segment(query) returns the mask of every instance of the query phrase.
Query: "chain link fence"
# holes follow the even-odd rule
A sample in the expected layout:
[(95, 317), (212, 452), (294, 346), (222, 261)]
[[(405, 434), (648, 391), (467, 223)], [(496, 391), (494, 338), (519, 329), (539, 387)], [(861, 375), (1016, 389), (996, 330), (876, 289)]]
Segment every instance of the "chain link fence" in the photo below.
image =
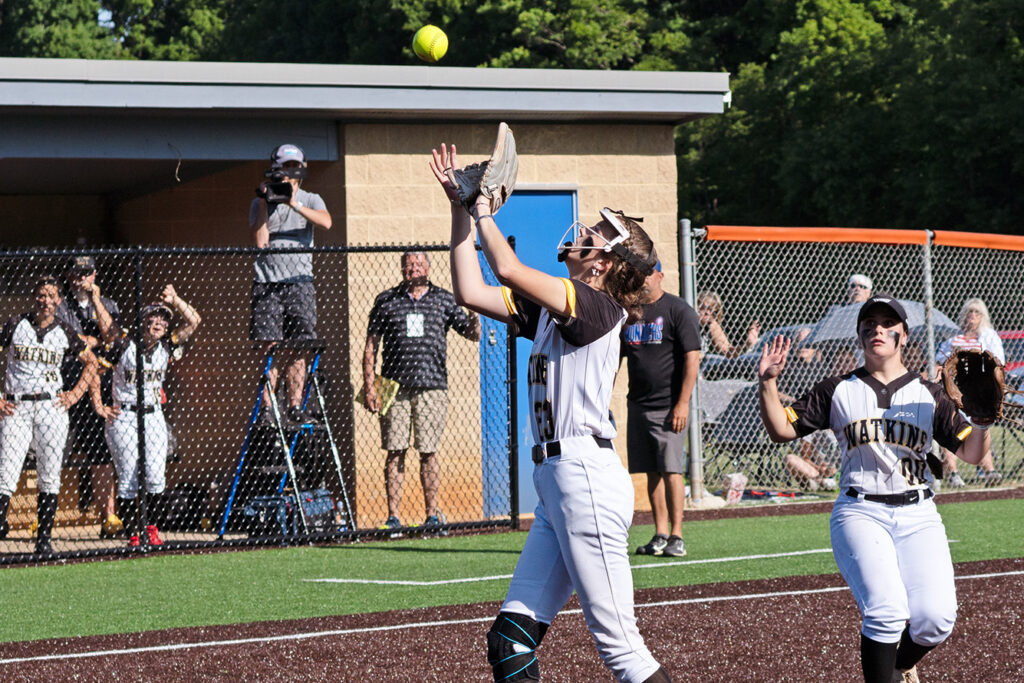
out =
[[(0, 426), (0, 563), (33, 562), (49, 559), (221, 545), (285, 544), (373, 535), (441, 535), (461, 530), (513, 524), (514, 478), (509, 478), (509, 350), (503, 325), (484, 325), (453, 302), (446, 245), (331, 247), (293, 250), (151, 248), (0, 251), (0, 307), (3, 384)], [(254, 260), (276, 256), (312, 258), (314, 283), (254, 285)]]
[[(942, 359), (942, 343), (961, 333), (966, 309), (983, 301), (990, 313), (991, 325), (1003, 348), (1010, 384), (1019, 386), (1024, 375), (1024, 305), (1015, 276), (1024, 266), (1024, 240), (959, 233), (916, 231), (756, 228), (716, 226), (692, 233), (693, 304), (700, 317), (703, 349), (699, 385), (701, 459), (705, 485), (712, 491), (723, 486), (724, 478), (735, 471), (746, 475), (749, 486), (788, 490), (834, 489), (840, 453), (833, 435), (821, 432), (791, 444), (771, 444), (760, 421), (757, 398), (757, 367), (763, 345), (779, 334), (789, 336), (795, 344), (778, 386), (785, 400), (797, 398), (825, 376), (848, 372), (864, 360), (855, 342), (856, 310), (869, 293), (889, 293), (907, 302), (912, 334), (904, 360), (909, 369), (934, 376), (937, 352)], [(1020, 482), (1024, 475), (1024, 430), (1010, 419), (993, 428), (993, 462), (977, 467), (948, 458), (944, 486), (985, 486)], [(1019, 419), (1019, 408), (1011, 404), (1007, 417)]]

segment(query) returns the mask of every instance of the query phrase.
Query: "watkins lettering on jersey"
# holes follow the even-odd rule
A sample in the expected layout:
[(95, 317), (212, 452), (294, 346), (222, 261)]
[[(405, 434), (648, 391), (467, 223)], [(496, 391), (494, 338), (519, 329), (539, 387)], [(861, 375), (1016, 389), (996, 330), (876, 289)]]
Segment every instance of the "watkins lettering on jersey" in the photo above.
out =
[[(143, 373), (143, 382), (146, 384), (156, 383), (161, 385), (166, 375), (166, 368), (162, 369), (145, 369)], [(125, 370), (125, 381), (129, 384), (134, 385), (136, 377), (134, 368)]]
[(862, 367), (847, 375), (824, 379), (785, 411), (800, 437), (821, 429), (832, 429), (843, 453), (839, 489), (854, 488), (866, 494), (895, 494), (926, 487), (933, 477), (926, 463), (933, 438), (943, 447), (956, 452), (970, 431), (970, 426), (939, 386), (909, 372), (884, 386)]
[[(181, 349), (166, 339), (162, 339), (142, 354), (143, 362), (144, 405), (151, 406), (160, 404), (160, 390), (167, 371), (168, 365), (181, 354), (175, 353)], [(116, 405), (137, 405), (136, 370), (136, 349), (134, 341), (125, 338), (116, 344), (111, 353), (117, 358), (113, 373), (113, 395)]]
[(913, 424), (893, 419), (883, 417), (857, 420), (842, 427), (849, 448), (875, 443), (906, 447), (923, 457), (930, 444), (931, 437), (929, 432)]
[(640, 321), (626, 327), (624, 333), (625, 340), (629, 345), (648, 344), (659, 344), (663, 342), (664, 322), (664, 317), (660, 316), (652, 321)]
[(64, 353), (58, 351), (35, 346), (27, 346), (19, 344), (15, 344), (12, 348), (12, 360), (34, 362), (55, 366), (60, 364), (63, 358)]
[(65, 356), (72, 357), (85, 350), (85, 343), (70, 327), (58, 321), (45, 328), (39, 328), (34, 323), (35, 317), (27, 313), (9, 319), (0, 331), (0, 348), (7, 349), (7, 366), (4, 391), (15, 394), (32, 393), (49, 393), (54, 395), (61, 390), (63, 382), (60, 367)]

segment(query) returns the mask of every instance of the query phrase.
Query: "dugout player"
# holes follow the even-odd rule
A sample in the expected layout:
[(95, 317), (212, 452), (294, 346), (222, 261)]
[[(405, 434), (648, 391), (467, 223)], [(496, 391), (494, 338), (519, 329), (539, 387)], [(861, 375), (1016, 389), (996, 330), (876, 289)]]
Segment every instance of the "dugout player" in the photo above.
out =
[(663, 290), (660, 260), (645, 281), (642, 318), (622, 330), (622, 355), (626, 357), (629, 382), (627, 401), (627, 441), (628, 469), (631, 474), (646, 473), (648, 494), (654, 519), (655, 533), (650, 542), (636, 549), (637, 554), (673, 557), (685, 557), (686, 549), (681, 535), (685, 493), (686, 445), (690, 398), (698, 375), (701, 352), (700, 325), (696, 312), (682, 299)]
[(989, 447), (988, 425), (970, 424), (939, 386), (906, 369), (901, 354), (908, 341), (907, 314), (897, 299), (879, 293), (863, 303), (857, 318), (857, 337), (864, 351), (864, 365), (845, 375), (824, 379), (787, 409), (780, 402), (776, 381), (786, 362), (790, 341), (777, 338), (765, 346), (759, 366), (759, 400), (762, 419), (773, 442), (785, 442), (821, 429), (832, 429), (841, 447), (840, 493), (833, 508), (830, 525), (833, 555), (861, 611), (861, 657), (864, 679), (870, 683), (904, 679), (916, 681), (916, 663), (951, 634), (957, 611), (953, 569), (944, 526), (935, 506), (930, 485), (940, 464), (927, 462), (933, 439), (967, 462), (977, 464)]
[(370, 313), (363, 362), (364, 389), (367, 407), (374, 412), (381, 410), (381, 401), (374, 386), (377, 349), (381, 346), (382, 366), (381, 375), (398, 383), (400, 387), (392, 406), (380, 419), (382, 447), (388, 452), (385, 464), (385, 476), (388, 516), (382, 528), (395, 529), (401, 527), (399, 516), (405, 470), (405, 456), (415, 434), (414, 444), (420, 455), (420, 475), (426, 516), (424, 527), (438, 526), (442, 524), (438, 503), (440, 468), (436, 452), (446, 423), (448, 404), (447, 363), (447, 331), (452, 329), (471, 341), (479, 341), (481, 329), (478, 316), (461, 309), (452, 293), (429, 282), (430, 264), (428, 255), (423, 252), (406, 252), (401, 256), (402, 283), (379, 294)]
[[(61, 300), (58, 280), (48, 275), (37, 281), (33, 289), (33, 311), (10, 318), (0, 331), (0, 349), (7, 350), (7, 366), (3, 396), (0, 400), (0, 538), (6, 537), (9, 530), (7, 515), (10, 498), (16, 489), (29, 447), (35, 446), (38, 481), (37, 511), (38, 525), (36, 552), (41, 555), (52, 554), (51, 535), (57, 508), (62, 462), (68, 430), (68, 409), (79, 401), (95, 378), (97, 363), (96, 358), (76, 332), (55, 318), (55, 311)], [(78, 381), (70, 391), (62, 391), (63, 382), (61, 368), (65, 356), (77, 356), (85, 366)]]
[[(575, 590), (601, 659), (620, 681), (670, 681), (646, 646), (636, 624), (627, 534), (635, 508), (632, 481), (614, 449), (615, 428), (610, 419), (609, 402), (619, 359), (619, 333), (624, 322), (638, 319), (642, 286), (654, 263), (652, 241), (634, 219), (603, 209), (602, 220), (592, 227), (576, 223), (566, 233), (574, 232), (575, 240), (558, 250), (570, 277), (554, 277), (521, 264), (493, 219), (490, 200), (481, 195), (468, 214), (456, 200), (457, 191), (445, 170), (457, 167), (455, 146), (442, 145), (432, 156), (430, 167), (452, 203), (451, 256), (454, 289), (457, 301), (480, 313), (509, 324), (518, 335), (533, 339), (528, 375), (535, 467), (533, 477), (539, 500), (536, 515), (499, 614), (488, 633), (488, 658), (496, 681), (540, 680), (536, 651), (550, 623)], [(477, 235), (493, 272), (504, 286), (488, 286), (483, 279), (475, 248)]]
[[(122, 335), (109, 354), (113, 364), (113, 409), (107, 411), (106, 438), (111, 451), (118, 478), (118, 502), (123, 522), (128, 532), (130, 546), (140, 546), (141, 523), (139, 519), (137, 502), (139, 482), (138, 411), (143, 411), (145, 435), (145, 485), (148, 523), (145, 528), (149, 545), (162, 545), (157, 522), (162, 510), (162, 495), (165, 489), (166, 461), (168, 453), (168, 429), (159, 397), (169, 365), (182, 357), (183, 345), (202, 321), (195, 309), (177, 295), (170, 283), (163, 289), (159, 300), (143, 309), (142, 348), (144, 399), (140, 406), (136, 382), (137, 356), (134, 335)], [(172, 332), (168, 333), (175, 311), (182, 316), (184, 322)]]
[[(116, 528), (121, 522), (109, 516), (114, 514), (111, 490), (113, 482), (110, 454), (104, 436), (104, 421), (95, 411), (89, 401), (79, 401), (69, 411), (69, 455), (84, 457), (78, 468), (79, 509), (85, 513), (97, 493), (102, 496), (101, 509), (107, 508), (103, 517), (105, 526)], [(84, 337), (91, 350), (115, 340), (111, 332), (120, 321), (119, 309), (115, 302), (102, 295), (96, 281), (96, 264), (91, 256), (70, 257), (65, 274), (67, 293), (54, 313), (56, 318)], [(66, 389), (75, 385), (81, 373), (81, 365), (73, 358), (66, 358), (62, 369)], [(108, 402), (111, 389), (109, 375), (101, 375), (101, 392)], [(108, 337), (101, 331), (108, 330)]]
[[(301, 189), (300, 185), (307, 174), (307, 166), (302, 149), (292, 144), (282, 144), (272, 152), (270, 175), (283, 179), (278, 183), (262, 183), (257, 191), (260, 195), (250, 204), (249, 223), (255, 245), (260, 248), (301, 248), (313, 246), (315, 228), (330, 230), (333, 221), (320, 195)], [(252, 288), (251, 339), (269, 342), (263, 350), (268, 351), (275, 341), (316, 339), (316, 296), (313, 282), (312, 253), (258, 255), (255, 261), (255, 278)], [(278, 352), (279, 363), (284, 366), (288, 406), (284, 414), (292, 424), (304, 424), (312, 420), (301, 408), (306, 362), (300, 351), (285, 348)], [(276, 390), (278, 367), (271, 367), (263, 405), (269, 406), (269, 392)], [(284, 187), (285, 193), (272, 191), (275, 184)], [(262, 421), (269, 419), (269, 412), (264, 408)]]

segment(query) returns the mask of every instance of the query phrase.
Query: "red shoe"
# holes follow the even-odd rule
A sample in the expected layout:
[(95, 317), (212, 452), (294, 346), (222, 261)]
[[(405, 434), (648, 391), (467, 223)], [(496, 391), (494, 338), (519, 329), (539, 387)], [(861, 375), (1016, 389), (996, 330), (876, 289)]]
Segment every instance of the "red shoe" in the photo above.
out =
[(140, 539), (138, 535), (132, 535), (128, 542), (128, 547), (136, 547), (140, 546)]
[(149, 545), (154, 546), (159, 546), (163, 544), (163, 542), (159, 535), (158, 528), (154, 525), (147, 525), (146, 529)]

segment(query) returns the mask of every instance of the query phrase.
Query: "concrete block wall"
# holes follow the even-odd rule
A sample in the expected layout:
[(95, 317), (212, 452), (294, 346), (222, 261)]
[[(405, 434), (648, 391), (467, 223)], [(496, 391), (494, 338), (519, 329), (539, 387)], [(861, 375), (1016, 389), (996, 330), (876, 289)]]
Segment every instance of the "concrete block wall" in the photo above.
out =
[[(581, 221), (596, 223), (600, 207), (607, 206), (645, 217), (643, 225), (654, 240), (666, 272), (665, 288), (678, 292), (676, 168), (672, 125), (596, 124), (518, 124), (513, 124), (520, 161), (518, 181), (534, 188), (544, 184), (577, 186)], [(351, 244), (377, 244), (448, 241), (451, 210), (427, 165), (431, 149), (443, 142), (456, 143), (461, 165), (483, 160), (491, 153), (497, 121), (485, 123), (436, 124), (349, 124), (344, 131), (348, 237)], [(361, 500), (379, 508), (383, 499), (382, 453), (371, 451), (356, 453)], [(477, 387), (476, 367), (450, 368), (452, 389), (452, 414), (470, 410), (479, 415), (478, 394), (463, 390), (459, 397), (457, 387)], [(372, 299), (355, 294), (367, 292), (366, 279), (376, 279), (376, 273), (360, 274), (353, 269), (350, 282), (353, 339), (358, 340)], [(459, 470), (451, 466), (452, 459), (467, 461), (478, 456), (479, 433), (465, 433), (457, 442), (468, 444), (465, 453), (448, 455), (447, 478)], [(620, 373), (611, 407), (625, 424), (626, 373)], [(649, 509), (644, 475), (634, 476), (638, 509)], [(358, 381), (362, 344), (354, 340), (350, 355), (353, 382)], [(407, 470), (407, 503), (418, 505), (415, 470)], [(374, 420), (357, 410), (356, 433), (377, 428)], [(625, 462), (625, 434), (621, 431), (616, 446)], [(448, 479), (442, 485), (473, 486), (473, 481), (454, 482)], [(396, 256), (395, 283), (399, 280)], [(460, 341), (451, 334), (449, 344)], [(455, 426), (450, 416), (448, 428)]]

